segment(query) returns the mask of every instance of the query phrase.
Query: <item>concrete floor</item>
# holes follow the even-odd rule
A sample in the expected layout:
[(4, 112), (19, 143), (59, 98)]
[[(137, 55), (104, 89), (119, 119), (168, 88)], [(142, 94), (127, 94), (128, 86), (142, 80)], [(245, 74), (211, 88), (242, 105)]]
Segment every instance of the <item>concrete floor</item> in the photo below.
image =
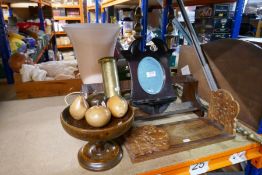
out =
[(14, 85), (9, 85), (4, 81), (0, 81), (0, 101), (4, 101), (17, 99), (16, 98), (15, 89)]
[[(78, 165), (76, 154), (78, 150), (84, 143), (73, 138), (66, 134), (61, 125), (59, 117), (61, 112), (65, 106), (63, 96), (58, 97), (23, 100), (16, 100), (15, 88), (14, 85), (9, 85), (4, 81), (0, 81), (0, 175), (60, 175), (71, 174), (72, 170), (79, 169), (81, 173), (76, 174), (83, 174), (84, 172)], [(73, 152), (69, 153), (67, 149), (67, 146), (75, 148)], [(59, 163), (65, 165), (61, 167)], [(63, 145), (63, 143), (68, 143), (67, 145)]]

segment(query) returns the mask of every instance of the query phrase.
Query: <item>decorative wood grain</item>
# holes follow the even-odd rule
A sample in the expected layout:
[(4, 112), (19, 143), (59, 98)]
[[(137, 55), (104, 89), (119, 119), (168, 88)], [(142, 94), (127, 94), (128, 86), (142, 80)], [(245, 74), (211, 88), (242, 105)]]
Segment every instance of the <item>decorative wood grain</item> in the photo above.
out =
[(164, 129), (151, 125), (147, 125), (145, 126), (140, 127), (136, 128), (133, 128), (128, 137), (127, 136), (126, 146), (129, 151), (130, 156), (134, 159), (134, 158), (138, 156), (142, 156), (148, 154), (153, 154), (151, 153), (167, 150), (170, 146), (169, 141), (169, 137), (168, 133)]
[(236, 117), (238, 116), (240, 109), (239, 105), (237, 101), (235, 101), (230, 92), (227, 91), (223, 89), (220, 89), (216, 91), (211, 93), (210, 101), (209, 105), (208, 116), (211, 120), (212, 121), (222, 125), (223, 126), (225, 131), (229, 134), (235, 135), (236, 129)]
[[(214, 122), (207, 118), (198, 118), (176, 122), (161, 125), (157, 125), (156, 127), (166, 131), (168, 133), (169, 141), (169, 148), (165, 150), (157, 151), (149, 153), (148, 151), (145, 155), (140, 155), (136, 153), (138, 151), (133, 151), (133, 149), (129, 149), (133, 146), (129, 143), (135, 142), (130, 140), (131, 139), (137, 140), (135, 137), (127, 138), (130, 136), (126, 135), (126, 139), (125, 146), (132, 162), (135, 163), (142, 162), (148, 160), (158, 158), (167, 155), (173, 154), (179, 152), (197, 148), (207, 145), (209, 145), (234, 138), (234, 135), (229, 134), (226, 132)], [(143, 139), (147, 139), (146, 137)]]

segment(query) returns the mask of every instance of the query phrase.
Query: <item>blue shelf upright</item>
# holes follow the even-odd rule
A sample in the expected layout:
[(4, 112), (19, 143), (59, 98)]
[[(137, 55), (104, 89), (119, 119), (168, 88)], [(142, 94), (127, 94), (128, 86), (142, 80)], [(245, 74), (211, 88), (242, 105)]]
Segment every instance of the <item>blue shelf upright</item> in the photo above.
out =
[(87, 13), (87, 19), (88, 23), (91, 23), (91, 15), (89, 10)]
[[(42, 3), (40, 1), (38, 4), (38, 16), (40, 21), (40, 25), (39, 29), (45, 32), (45, 21), (42, 7)], [(44, 55), (45, 59), (45, 61), (49, 61), (48, 52), (49, 51), (45, 51)]]
[(45, 31), (45, 25), (43, 12), (42, 8), (42, 4), (40, 3), (38, 3), (38, 16), (40, 21), (40, 25), (39, 29), (43, 31)]
[[(231, 32), (232, 38), (237, 39), (239, 34), (242, 20), (242, 16), (244, 8), (245, 0), (238, 0), (236, 6), (234, 18), (234, 23), (232, 33)], [(253, 161), (248, 161), (248, 163), (245, 170), (245, 175), (262, 175), (262, 159), (260, 158), (261, 159), (251, 160)], [(262, 120), (261, 120), (259, 125), (258, 134), (262, 134)]]
[(106, 19), (107, 15), (106, 10), (107, 9), (103, 8), (101, 10), (101, 19), (102, 23), (106, 23), (107, 17)]
[(259, 129), (258, 130), (258, 134), (262, 134), (262, 120), (260, 120)]
[(10, 3), (8, 5), (9, 17), (12, 17), (13, 15), (13, 13)]
[(169, 8), (172, 8), (172, 0), (163, 0), (163, 5), (162, 18), (161, 33), (162, 40), (165, 41), (166, 36), (165, 38), (165, 36), (167, 32), (166, 27), (168, 23), (168, 14)]
[(147, 21), (148, 13), (148, 0), (142, 0), (141, 6), (142, 12), (142, 24), (143, 28), (141, 34), (143, 38), (142, 41), (141, 46), (141, 50), (144, 51), (145, 49), (147, 37), (147, 29), (148, 19)]
[(245, 175), (262, 175), (262, 169), (261, 168), (259, 169), (257, 168), (253, 165), (252, 165), (251, 161), (248, 161), (248, 163), (245, 169)]
[(95, 11), (96, 23), (99, 23), (99, 16), (101, 7), (100, 4), (100, 0), (95, 0)]
[[(256, 158), (258, 159), (254, 159), (250, 161), (249, 160), (245, 169), (245, 175), (262, 175), (262, 158)], [(262, 134), (262, 119), (259, 124), (259, 127), (257, 132), (258, 134)], [(261, 149), (260, 151), (262, 151)]]
[(241, 25), (243, 11), (244, 9), (245, 0), (237, 0), (237, 1), (234, 17), (234, 21), (232, 33), (231, 32), (231, 37), (235, 39), (238, 38), (239, 33)]
[(0, 7), (0, 52), (2, 57), (2, 61), (6, 77), (8, 85), (9, 84), (13, 84), (14, 82), (13, 76), (13, 72), (9, 66), (9, 59), (11, 55), (11, 51), (8, 38), (7, 35), (7, 31), (4, 19), (2, 7)]

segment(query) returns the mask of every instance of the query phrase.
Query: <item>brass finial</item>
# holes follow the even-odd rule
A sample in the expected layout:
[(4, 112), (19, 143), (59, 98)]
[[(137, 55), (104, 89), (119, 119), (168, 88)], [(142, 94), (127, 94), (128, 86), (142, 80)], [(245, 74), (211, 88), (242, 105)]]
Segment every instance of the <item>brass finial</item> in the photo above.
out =
[(134, 37), (137, 39), (141, 38), (142, 37), (141, 35), (142, 27), (143, 29), (141, 22), (142, 14), (140, 6), (139, 8), (138, 6), (135, 10), (134, 19), (135, 17), (135, 22), (134, 29), (136, 33)]
[(168, 12), (168, 23), (166, 27), (167, 31), (167, 34), (165, 35), (166, 37), (166, 42), (169, 49), (173, 48), (172, 47), (172, 40), (174, 37), (172, 34), (172, 33), (174, 29), (172, 21), (173, 21), (174, 17), (174, 11), (172, 7), (169, 7)]

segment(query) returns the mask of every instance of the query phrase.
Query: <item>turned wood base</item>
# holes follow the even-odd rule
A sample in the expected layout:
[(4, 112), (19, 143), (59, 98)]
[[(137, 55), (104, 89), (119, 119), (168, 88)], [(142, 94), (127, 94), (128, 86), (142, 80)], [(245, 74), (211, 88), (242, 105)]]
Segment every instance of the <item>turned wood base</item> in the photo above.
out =
[(123, 156), (122, 150), (120, 146), (114, 142), (110, 141), (106, 142), (90, 142), (88, 143), (79, 150), (78, 155), (78, 159), (80, 166), (88, 170), (95, 171), (102, 171), (110, 169), (117, 165), (119, 163)]

